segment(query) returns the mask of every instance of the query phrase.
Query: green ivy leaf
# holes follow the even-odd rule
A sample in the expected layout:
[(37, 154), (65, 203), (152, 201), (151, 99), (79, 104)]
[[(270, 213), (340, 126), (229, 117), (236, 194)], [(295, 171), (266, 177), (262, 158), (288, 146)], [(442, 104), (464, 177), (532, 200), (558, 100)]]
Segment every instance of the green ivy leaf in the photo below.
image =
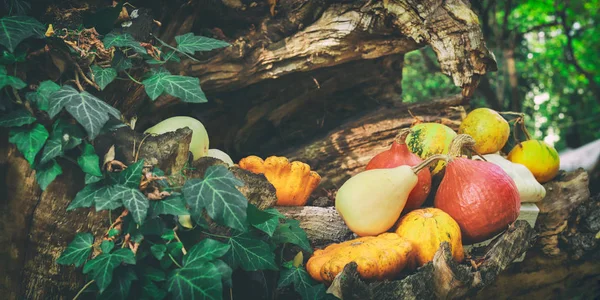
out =
[(119, 197), (114, 197), (115, 192), (112, 186), (102, 186), (95, 192), (94, 199), (95, 207), (97, 211), (106, 210), (113, 210), (123, 206), (123, 203)]
[(144, 164), (144, 160), (142, 159), (137, 162), (130, 165), (124, 170), (120, 172), (116, 183), (122, 185), (129, 187), (129, 188), (138, 189), (141, 181), (142, 176), (142, 172)]
[(35, 19), (27, 16), (7, 16), (0, 19), (0, 44), (6, 46), (10, 52), (14, 52), (14, 50), (20, 42), (29, 37), (43, 38), (45, 33), (45, 26)]
[(202, 36), (196, 36), (192, 33), (186, 33), (186, 34), (174, 37), (177, 43), (177, 49), (185, 53), (193, 55), (196, 51), (209, 51), (215, 49), (231, 46), (226, 42), (219, 40)]
[(151, 281), (145, 280), (142, 286), (142, 299), (164, 299), (166, 296), (167, 292), (161, 289), (160, 289)]
[(175, 238), (175, 234), (173, 230), (171, 229), (167, 229), (161, 236), (161, 237), (163, 240), (170, 241), (174, 239)]
[(36, 168), (36, 180), (38, 184), (43, 191), (47, 188), (49, 184), (55, 180), (58, 175), (62, 174), (62, 169), (58, 163), (54, 159)]
[(62, 144), (62, 150), (69, 150), (74, 148), (83, 142), (85, 136), (83, 128), (78, 124), (74, 123), (70, 123), (64, 119), (60, 118), (54, 122), (51, 136), (51, 140), (60, 140)]
[(37, 106), (40, 110), (44, 111), (48, 111), (50, 99), (51, 94), (59, 90), (60, 90), (61, 86), (49, 80), (41, 82), (39, 86), (35, 92), (30, 92), (26, 94), (26, 98)]
[(120, 71), (129, 69), (133, 67), (133, 63), (132, 63), (131, 59), (130, 59), (120, 51), (116, 51), (114, 55), (113, 59), (111, 62), (111, 67), (117, 71), (118, 72)]
[(94, 79), (100, 88), (100, 90), (104, 90), (104, 88), (114, 80), (117, 76), (117, 71), (114, 69), (109, 67), (107, 68), (103, 68), (96, 65), (93, 65), (90, 67), (93, 75), (94, 75)]
[(0, 127), (19, 127), (19, 126), (31, 124), (36, 121), (36, 118), (31, 115), (27, 110), (23, 109), (19, 109), (1, 117), (0, 118)]
[(63, 86), (60, 90), (51, 94), (48, 112), (52, 119), (65, 107), (68, 112), (82, 125), (87, 132), (90, 138), (94, 139), (109, 119), (109, 114), (120, 120), (120, 112), (116, 109), (91, 94), (87, 92), (79, 92), (70, 86)]
[(165, 281), (166, 279), (166, 275), (164, 271), (153, 267), (147, 266), (145, 267), (144, 268), (143, 275), (145, 279), (152, 281), (158, 282)]
[(76, 267), (82, 266), (88, 258), (91, 253), (94, 239), (93, 235), (90, 233), (77, 233), (72, 241), (62, 253), (60, 257), (56, 260), (58, 264), (67, 265), (72, 264)]
[(154, 244), (156, 245), (152, 245), (150, 249), (152, 254), (159, 260), (161, 260), (165, 254), (166, 250), (167, 250), (167, 246), (163, 244)]
[(86, 263), (83, 269), (83, 273), (86, 274), (91, 273), (91, 277), (95, 280), (101, 293), (108, 287), (112, 280), (113, 274), (113, 270), (122, 263), (134, 265), (136, 264), (135, 255), (129, 248), (122, 248), (110, 253), (103, 253)]
[(272, 237), (275, 231), (279, 225), (280, 223), (279, 219), (285, 219), (285, 216), (280, 213), (277, 209), (273, 208), (270, 208), (263, 211), (263, 212), (267, 213), (271, 216), (270, 217), (269, 219), (261, 223), (256, 224), (252, 224), (254, 227), (266, 233), (270, 237)]
[(9, 135), (9, 142), (15, 144), (18, 149), (24, 156), (31, 166), (33, 166), (35, 161), (35, 157), (37, 153), (41, 150), (49, 135), (48, 131), (40, 124), (36, 124), (31, 128), (24, 128), (20, 127), (11, 129)]
[(117, 299), (124, 300), (128, 299), (129, 293), (130, 293), (131, 285), (134, 280), (138, 280), (138, 277), (132, 269), (128, 267), (118, 267), (114, 272), (114, 277), (112, 281), (106, 290), (99, 295), (98, 299), (108, 299), (113, 300)]
[(206, 262), (211, 261), (224, 255), (228, 251), (231, 246), (209, 238), (205, 238), (197, 244), (192, 247), (189, 251), (183, 258), (183, 266), (188, 267)]
[(313, 286), (314, 282), (304, 268), (298, 267), (293, 267), (289, 269), (283, 269), (280, 274), (280, 277), (278, 283), (278, 288), (279, 288), (293, 284), (294, 290), (300, 294), (303, 299), (308, 299), (308, 291)]
[(185, 267), (172, 271), (169, 277), (168, 284), (168, 290), (175, 300), (194, 299), (198, 298), (205, 299), (222, 299), (222, 289), (221, 274), (215, 265), (209, 262), (206, 262), (201, 264), (196, 264), (192, 267)]
[(171, 75), (168, 71), (161, 69), (162, 70), (152, 72), (150, 77), (149, 77), (142, 82), (147, 93), (151, 100), (155, 100), (164, 93), (166, 93), (179, 98), (184, 102), (197, 103), (204, 103), (208, 101), (204, 93), (201, 89), (199, 79), (195, 77), (176, 75)]
[(115, 203), (119, 198), (123, 204), (128, 210), (137, 224), (142, 224), (146, 218), (149, 205), (149, 201), (139, 189), (130, 188), (126, 186), (120, 185), (113, 186), (113, 192), (112, 199)]
[(0, 57), (0, 64), (8, 65), (25, 61), (27, 53), (23, 52), (19, 53), (16, 55), (8, 51), (3, 51), (2, 57)]
[(145, 48), (141, 46), (140, 42), (136, 41), (129, 33), (122, 34), (108, 33), (103, 40), (104, 47), (108, 50), (111, 46), (120, 47), (127, 47), (131, 48), (136, 52), (140, 54), (148, 54)]
[(98, 191), (102, 186), (98, 184), (87, 184), (83, 189), (79, 191), (69, 205), (66, 210), (70, 211), (77, 208), (89, 207), (94, 204), (95, 197)]
[(0, 89), (4, 88), (6, 86), (11, 86), (16, 89), (21, 89), (27, 86), (26, 83), (17, 77), (12, 76), (8, 75), (5, 66), (1, 65), (0, 66)]
[(107, 234), (109, 238), (111, 238), (119, 234), (120, 232), (120, 230), (115, 228), (111, 228), (108, 232), (108, 234)]
[(232, 246), (223, 259), (234, 269), (240, 265), (243, 270), (249, 271), (264, 270), (262, 269), (276, 270), (278, 269), (275, 263), (275, 256), (269, 245), (265, 242), (247, 233), (243, 233), (229, 238), (228, 243)]
[(107, 240), (103, 240), (100, 246), (102, 252), (105, 253), (110, 253), (114, 247), (114, 242)]
[(246, 229), (246, 212), (248, 201), (236, 188), (236, 186), (242, 186), (243, 182), (236, 178), (225, 166), (219, 165), (215, 165), (209, 167), (206, 171), (203, 179), (195, 179), (187, 180), (182, 190), (185, 198), (191, 210), (193, 216), (199, 219), (202, 213), (202, 209), (205, 208), (209, 216), (215, 221), (235, 229), (242, 231)]
[(218, 259), (211, 262), (216, 266), (219, 271), (221, 275), (221, 279), (225, 284), (227, 286), (232, 286), (232, 273), (233, 271), (230, 266), (225, 263), (224, 261)]
[(100, 177), (88, 174), (85, 174), (85, 185), (97, 182), (103, 179), (104, 178)]
[(96, 154), (93, 146), (88, 143), (84, 143), (84, 145), (82, 153), (77, 160), (78, 164), (82, 170), (85, 173), (100, 177), (102, 173), (100, 169), (100, 159)]
[(279, 244), (287, 243), (291, 243), (299, 246), (303, 249), (310, 253), (313, 251), (307, 238), (306, 233), (303, 229), (299, 227), (300, 221), (292, 219), (287, 219), (284, 224), (279, 224), (277, 228), (272, 237), (272, 241)]
[(43, 149), (42, 154), (40, 161), (41, 164), (44, 164), (49, 161), (52, 160), (57, 157), (63, 155), (62, 144), (61, 140), (53, 139), (49, 139), (46, 143)]
[(185, 201), (181, 195), (177, 194), (173, 194), (165, 199), (157, 201), (150, 201), (151, 214), (152, 216), (165, 215), (181, 215), (190, 214), (185, 206)]

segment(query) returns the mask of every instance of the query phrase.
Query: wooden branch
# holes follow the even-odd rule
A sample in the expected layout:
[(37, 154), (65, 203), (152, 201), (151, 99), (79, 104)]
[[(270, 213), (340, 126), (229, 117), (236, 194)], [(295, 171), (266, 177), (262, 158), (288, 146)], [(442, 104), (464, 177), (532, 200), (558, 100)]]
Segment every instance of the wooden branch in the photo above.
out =
[(307, 163), (323, 177), (320, 188), (325, 189), (336, 188), (351, 176), (363, 170), (364, 167), (373, 156), (387, 148), (400, 129), (410, 126), (415, 120), (411, 114), (420, 118), (425, 122), (442, 122), (456, 130), (460, 124), (461, 116), (461, 107), (455, 108), (461, 103), (463, 98), (457, 95), (440, 100), (420, 103), (410, 105), (404, 105), (394, 108), (381, 108), (340, 126), (335, 130), (323, 137), (313, 141), (302, 147), (282, 153), (293, 160), (299, 160)]
[(356, 237), (346, 225), (341, 217), (337, 212), (334, 207), (318, 207), (314, 206), (290, 207), (276, 206), (277, 210), (287, 217), (300, 221), (300, 227), (306, 231), (309, 240), (314, 248), (321, 248), (333, 243), (339, 243), (350, 239)]

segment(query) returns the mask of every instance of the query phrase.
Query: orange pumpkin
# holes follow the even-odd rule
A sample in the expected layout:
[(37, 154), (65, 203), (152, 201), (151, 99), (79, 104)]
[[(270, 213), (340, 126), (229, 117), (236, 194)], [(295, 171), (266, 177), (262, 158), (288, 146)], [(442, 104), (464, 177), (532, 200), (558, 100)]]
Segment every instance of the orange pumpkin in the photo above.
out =
[(311, 277), (317, 281), (330, 284), (334, 279), (343, 269), (347, 264), (354, 261), (358, 264), (357, 271), (363, 279), (374, 279), (378, 280), (391, 279), (401, 272), (408, 264), (412, 262), (412, 247), (410, 242), (394, 233), (384, 233), (377, 236), (369, 236), (330, 245), (324, 249), (320, 250), (316, 250), (306, 264), (306, 268)]
[(308, 200), (309, 196), (319, 184), (322, 179), (319, 174), (311, 170), (308, 164), (298, 161), (294, 161), (290, 163), (286, 157), (271, 156), (264, 160), (256, 156), (249, 156), (239, 161), (239, 167), (254, 173), (263, 174), (270, 183), (275, 187), (278, 200), (276, 205), (283, 206), (304, 206)]
[(442, 242), (449, 242), (453, 257), (457, 262), (461, 262), (464, 258), (464, 254), (460, 228), (458, 224), (450, 215), (439, 209), (435, 208), (424, 208), (412, 211), (401, 218), (395, 231), (399, 236), (411, 242), (413, 248), (415, 253), (414, 257), (417, 267), (422, 266), (428, 262), (433, 260), (434, 255), (439, 248)]

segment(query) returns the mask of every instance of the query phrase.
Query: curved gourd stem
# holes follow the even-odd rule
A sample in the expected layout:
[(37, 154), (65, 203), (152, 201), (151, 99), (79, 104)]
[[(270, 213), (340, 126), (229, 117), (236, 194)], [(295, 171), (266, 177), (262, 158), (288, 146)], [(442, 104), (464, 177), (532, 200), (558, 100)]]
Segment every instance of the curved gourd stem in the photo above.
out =
[(478, 155), (482, 160), (487, 161), (483, 156), (474, 149), (475, 141), (470, 135), (466, 134), (458, 134), (452, 141), (450, 145), (448, 155), (449, 153), (450, 158), (459, 157), (462, 155), (463, 149), (467, 149)]
[(395, 142), (401, 145), (404, 144), (407, 137), (412, 131), (412, 129), (410, 128), (404, 128), (400, 130), (394, 139)]
[(517, 112), (508, 111), (506, 112), (499, 112), (500, 114), (507, 115), (512, 115), (517, 117), (511, 121), (515, 120), (514, 127), (513, 137), (516, 144), (520, 144), (520, 141), (517, 136), (517, 125), (518, 125), (525, 135), (526, 140), (531, 140), (531, 137), (529, 133), (526, 128), (524, 118), (525, 120), (525, 115), (526, 114)]
[(448, 155), (444, 154), (437, 154), (431, 156), (419, 164), (415, 166), (411, 167), (411, 168), (415, 174), (418, 174), (418, 172), (427, 167), (431, 164), (438, 161), (439, 160), (444, 160), (448, 162), (450, 158)]

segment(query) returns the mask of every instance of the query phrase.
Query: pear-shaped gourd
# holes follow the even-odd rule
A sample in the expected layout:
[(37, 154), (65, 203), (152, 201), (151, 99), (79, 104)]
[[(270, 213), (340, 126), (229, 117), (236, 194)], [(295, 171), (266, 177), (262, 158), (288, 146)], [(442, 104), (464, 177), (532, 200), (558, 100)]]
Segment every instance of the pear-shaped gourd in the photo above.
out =
[(404, 165), (388, 169), (373, 169), (362, 172), (350, 178), (337, 192), (335, 205), (336, 209), (349, 228), (359, 236), (372, 236), (380, 234), (388, 230), (395, 224), (406, 204), (409, 194), (417, 184), (418, 178), (417, 173), (432, 162), (448, 157), (445, 155), (434, 155), (415, 167)]
[(209, 149), (207, 155), (208, 157), (212, 157), (220, 160), (226, 163), (230, 166), (232, 166), (235, 164), (234, 163), (230, 156), (226, 153), (218, 149)]

